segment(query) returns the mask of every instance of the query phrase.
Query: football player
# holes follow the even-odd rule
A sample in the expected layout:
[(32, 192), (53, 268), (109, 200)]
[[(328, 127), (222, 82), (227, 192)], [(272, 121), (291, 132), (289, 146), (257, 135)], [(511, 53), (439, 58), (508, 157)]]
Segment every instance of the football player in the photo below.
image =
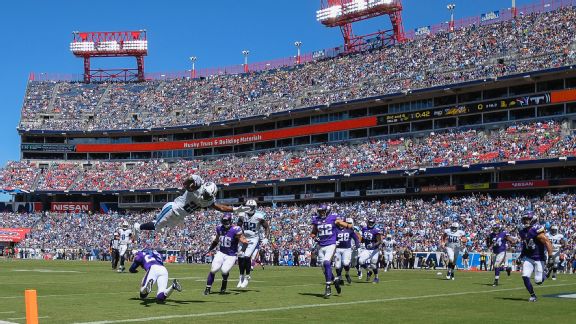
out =
[[(487, 245), (492, 248), (493, 256), (493, 263), (495, 274), (493, 286), (494, 287), (498, 286), (499, 282), (499, 278), (500, 272), (504, 270), (504, 267), (506, 260), (507, 243), (514, 244), (517, 242), (500, 224), (496, 222), (492, 224), (492, 231), (489, 235)], [(511, 267), (506, 267), (506, 271), (509, 277), (511, 272)]]
[(560, 256), (562, 251), (565, 247), (567, 242), (563, 234), (559, 233), (558, 226), (554, 225), (550, 227), (550, 233), (546, 233), (548, 238), (552, 244), (553, 248), (553, 255), (548, 257), (553, 259), (554, 264), (551, 271), (547, 273), (547, 277), (552, 273), (552, 280), (557, 280), (557, 273), (558, 267), (560, 263)]
[(456, 222), (453, 222), (449, 229), (445, 229), (442, 239), (442, 245), (445, 246), (446, 252), (448, 259), (448, 271), (446, 277), (447, 280), (454, 280), (455, 268), (459, 253), (460, 249), (460, 244), (466, 242), (465, 232), (459, 229), (460, 225)]
[(183, 184), (184, 194), (176, 198), (174, 202), (170, 202), (164, 205), (161, 211), (156, 217), (155, 221), (142, 224), (135, 223), (133, 227), (137, 230), (159, 230), (163, 228), (175, 225), (183, 221), (185, 217), (200, 209), (213, 208), (222, 212), (235, 212), (248, 211), (249, 207), (235, 207), (219, 204), (215, 202), (218, 189), (215, 183), (211, 182), (204, 182), (200, 176), (196, 175), (192, 175), (191, 177), (185, 180)]
[(155, 282), (158, 288), (156, 297), (156, 301), (162, 303), (169, 297), (174, 290), (181, 292), (182, 290), (180, 283), (175, 278), (169, 288), (168, 283), (169, 278), (167, 269), (164, 267), (162, 257), (156, 250), (145, 249), (136, 253), (134, 260), (129, 270), (130, 273), (138, 273), (138, 267), (142, 267), (146, 270), (146, 274), (142, 280), (140, 291), (140, 298), (145, 299), (151, 291)]
[[(238, 225), (243, 228), (243, 233), (248, 242), (248, 246), (244, 253), (239, 253), (238, 258), (238, 262), (240, 273), (240, 277), (237, 288), (246, 288), (248, 285), (251, 278), (250, 275), (252, 267), (252, 258), (257, 259), (259, 255), (258, 254), (259, 244), (266, 245), (268, 244), (268, 237), (270, 237), (270, 228), (264, 213), (256, 210), (257, 206), (257, 202), (251, 199), (246, 202), (245, 206), (250, 207), (249, 211), (239, 213)], [(264, 238), (260, 241), (260, 236), (262, 227), (264, 230)]]
[(344, 228), (352, 228), (352, 225), (340, 220), (336, 214), (329, 214), (329, 207), (326, 205), (322, 205), (317, 208), (317, 214), (312, 221), (312, 230), (310, 236), (319, 247), (318, 252), (318, 263), (321, 263), (326, 282), (324, 298), (329, 298), (331, 295), (331, 284), (333, 283), (339, 295), (341, 292), (341, 288), (339, 280), (334, 280), (334, 276), (332, 272), (331, 264), (336, 250), (337, 226), (340, 226)]
[(120, 273), (125, 271), (125, 265), (124, 267), (126, 257), (126, 253), (128, 249), (129, 244), (133, 241), (133, 236), (132, 231), (129, 227), (129, 223), (127, 221), (123, 221), (121, 228), (118, 229), (117, 232), (119, 236), (118, 248), (120, 260), (120, 265), (117, 271)]
[[(534, 274), (534, 280), (537, 285), (541, 285), (545, 279), (545, 273), (546, 251), (550, 257), (553, 255), (553, 247), (545, 233), (545, 228), (538, 224), (538, 217), (531, 212), (527, 212), (521, 217), (522, 228), (519, 233), (522, 241), (522, 251), (520, 257), (523, 261), (522, 266), (522, 277), (524, 284), (530, 295), (529, 302), (536, 302), (537, 298), (530, 280), (533, 272)], [(551, 257), (548, 260), (548, 266), (552, 266), (555, 258)]]
[(204, 295), (209, 295), (211, 292), (211, 288), (215, 278), (215, 274), (220, 270), (222, 274), (222, 283), (220, 291), (220, 294), (225, 294), (227, 287), (227, 283), (230, 271), (234, 265), (237, 259), (237, 255), (240, 243), (242, 245), (241, 252), (244, 253), (248, 244), (248, 242), (244, 236), (240, 227), (233, 225), (231, 213), (225, 213), (221, 219), (221, 225), (217, 226), (215, 238), (211, 244), (207, 254), (218, 246), (219, 246), (219, 250), (215, 255), (211, 264), (211, 269), (207, 279)]
[(367, 222), (367, 226), (362, 228), (361, 233), (361, 238), (365, 248), (361, 252), (359, 258), (359, 262), (362, 268), (366, 269), (370, 269), (367, 274), (366, 281), (370, 281), (371, 272), (375, 273), (373, 283), (379, 283), (378, 270), (378, 263), (380, 255), (380, 247), (382, 243), (382, 231), (376, 226), (376, 222), (374, 218), (369, 218)]
[(396, 245), (396, 241), (393, 239), (391, 234), (387, 234), (385, 239), (383, 243), (384, 247), (384, 271), (386, 272), (391, 268), (394, 256), (394, 252)]
[[(357, 235), (355, 231), (351, 228), (344, 228), (338, 225), (337, 230), (337, 243), (335, 255), (335, 266), (337, 275), (335, 279), (337, 281), (342, 285), (344, 282), (341, 277), (342, 273), (342, 268), (344, 268), (346, 281), (350, 284), (353, 283), (349, 274), (350, 266), (352, 258), (352, 242), (354, 242), (354, 246), (357, 247), (359, 246), (359, 240)], [(353, 218), (347, 218), (345, 222), (353, 226)]]

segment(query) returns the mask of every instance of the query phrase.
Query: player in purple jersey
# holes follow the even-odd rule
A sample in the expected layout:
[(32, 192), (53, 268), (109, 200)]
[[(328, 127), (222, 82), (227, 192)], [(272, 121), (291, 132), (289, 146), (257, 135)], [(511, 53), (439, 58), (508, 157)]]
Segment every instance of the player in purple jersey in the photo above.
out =
[[(499, 276), (500, 272), (504, 270), (504, 266), (506, 259), (507, 243), (514, 244), (516, 243), (516, 240), (510, 236), (510, 234), (498, 223), (492, 223), (492, 233), (489, 235), (487, 245), (492, 248), (494, 264), (495, 277), (493, 285), (494, 287), (498, 286), (499, 282)], [(511, 267), (506, 267), (507, 273), (509, 277), (511, 272)]]
[[(352, 281), (349, 273), (352, 256), (352, 242), (354, 242), (354, 248), (358, 249), (359, 245), (359, 241), (358, 236), (354, 230), (349, 228), (343, 228), (338, 225), (337, 238), (337, 243), (335, 257), (335, 266), (337, 275), (338, 276), (334, 279), (339, 281), (340, 285), (345, 284), (341, 277), (342, 273), (342, 268), (344, 268), (346, 280), (350, 285)], [(347, 218), (346, 223), (353, 225), (353, 218)]]
[(362, 228), (361, 233), (362, 242), (364, 243), (364, 248), (360, 254), (359, 261), (361, 267), (365, 269), (369, 268), (370, 270), (367, 274), (366, 281), (369, 281), (371, 276), (371, 271), (374, 272), (374, 278), (373, 283), (379, 283), (378, 270), (378, 263), (380, 256), (380, 247), (382, 243), (382, 233), (380, 229), (376, 227), (376, 222), (374, 218), (370, 218), (367, 222), (367, 226)]
[(334, 280), (334, 276), (332, 272), (331, 264), (336, 250), (337, 232), (338, 231), (337, 226), (340, 226), (344, 228), (352, 228), (352, 225), (340, 220), (336, 214), (329, 214), (329, 207), (325, 205), (321, 205), (317, 210), (317, 216), (313, 217), (312, 224), (312, 230), (310, 236), (316, 243), (319, 247), (318, 252), (318, 263), (321, 263), (326, 282), (324, 297), (327, 298), (331, 295), (331, 284), (333, 283), (338, 293), (341, 294), (341, 288), (339, 280)]
[(220, 293), (223, 294), (226, 292), (227, 284), (229, 273), (236, 261), (239, 244), (242, 244), (240, 251), (245, 252), (248, 242), (244, 236), (241, 227), (232, 224), (232, 217), (230, 213), (225, 213), (221, 220), (221, 225), (217, 227), (215, 238), (206, 254), (210, 253), (214, 249), (219, 245), (219, 250), (215, 255), (211, 265), (211, 269), (207, 279), (204, 295), (209, 295), (215, 278), (215, 274), (220, 270), (222, 274), (222, 283)]
[(142, 267), (147, 271), (142, 281), (140, 291), (140, 298), (142, 299), (146, 298), (151, 291), (155, 282), (158, 288), (156, 299), (157, 302), (164, 302), (171, 294), (173, 290), (182, 291), (182, 289), (178, 281), (174, 279), (171, 286), (167, 288), (168, 280), (168, 271), (163, 265), (162, 257), (156, 250), (145, 249), (136, 253), (132, 264), (128, 272), (134, 273), (138, 272), (137, 268)]
[[(537, 298), (530, 280), (532, 273), (534, 273), (535, 284), (539, 285), (543, 283), (545, 279), (545, 273), (546, 251), (550, 257), (553, 253), (553, 247), (546, 235), (544, 227), (538, 224), (538, 218), (531, 211), (522, 216), (522, 220), (523, 229), (519, 232), (522, 243), (522, 251), (520, 257), (523, 261), (522, 272), (522, 277), (524, 284), (530, 295), (529, 302), (536, 302)], [(554, 258), (548, 258), (548, 262), (551, 262), (553, 267), (554, 262)]]

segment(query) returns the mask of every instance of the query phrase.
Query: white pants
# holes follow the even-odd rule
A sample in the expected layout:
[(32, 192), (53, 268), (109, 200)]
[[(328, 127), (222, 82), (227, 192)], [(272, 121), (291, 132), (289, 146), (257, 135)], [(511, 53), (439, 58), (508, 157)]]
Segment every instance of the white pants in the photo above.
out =
[(318, 264), (322, 264), (325, 260), (331, 262), (334, 256), (336, 248), (336, 247), (335, 243), (331, 245), (325, 246), (321, 246), (319, 247), (318, 256), (317, 260)]
[(128, 245), (119, 245), (118, 248), (119, 252), (119, 256), (121, 257), (124, 256), (128, 248)]
[(448, 259), (450, 263), (455, 264), (457, 260), (459, 253), (460, 248), (458, 247), (446, 247), (446, 252)]
[(335, 268), (338, 269), (349, 266), (351, 262), (352, 256), (352, 249), (350, 248), (337, 248), (335, 254)]
[(554, 266), (557, 267), (559, 266), (560, 262), (560, 251), (557, 251), (556, 253), (555, 251), (552, 257), (554, 261)]
[(164, 205), (160, 213), (156, 216), (155, 225), (155, 229), (156, 231), (160, 230), (165, 227), (170, 227), (182, 222), (185, 216), (181, 216), (175, 213), (173, 209), (173, 201)]
[[(248, 245), (244, 253), (243, 252), (244, 257), (253, 257), (258, 254), (259, 241), (259, 237), (255, 236), (257, 237), (247, 238), (248, 242)], [(242, 248), (242, 244), (238, 244), (238, 252), (240, 252)]]
[(227, 255), (219, 251), (218, 251), (214, 257), (214, 258), (211, 264), (211, 272), (214, 273), (221, 271), (223, 275), (224, 275), (228, 274), (236, 262), (237, 256), (233, 256)]
[(536, 261), (530, 258), (524, 258), (522, 270), (522, 276), (530, 278), (533, 272), (534, 274), (534, 279), (536, 284), (539, 284), (543, 282), (544, 276), (543, 278), (544, 272), (544, 261)]
[(159, 265), (152, 265), (144, 277), (141, 284), (141, 291), (146, 287), (146, 283), (150, 280), (153, 280), (153, 284), (156, 283), (158, 288), (157, 295), (161, 293), (166, 293), (168, 289), (167, 290), (168, 278), (168, 273), (167, 269), (163, 266)]
[(369, 264), (374, 269), (377, 267), (379, 259), (380, 253), (381, 252), (377, 249), (372, 250), (366, 249), (365, 249), (361, 251), (359, 261), (360, 265), (367, 265)]
[(384, 260), (387, 266), (388, 263), (392, 263), (393, 261), (393, 252), (389, 251), (385, 251), (384, 254)]
[(505, 251), (499, 253), (494, 256), (494, 267), (501, 267), (505, 265), (506, 257), (506, 253)]

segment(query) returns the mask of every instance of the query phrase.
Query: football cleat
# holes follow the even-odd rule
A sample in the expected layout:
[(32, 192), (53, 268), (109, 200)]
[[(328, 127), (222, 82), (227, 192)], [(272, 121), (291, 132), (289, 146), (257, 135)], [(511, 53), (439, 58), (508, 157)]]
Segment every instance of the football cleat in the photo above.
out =
[(558, 280), (557, 279), (557, 278), (554, 274), (552, 277), (553, 282), (554, 281)]
[(336, 279), (338, 280), (334, 280), (334, 285), (336, 290), (338, 294), (340, 294), (342, 289), (341, 290), (340, 280)]
[(324, 298), (329, 298), (331, 295), (331, 289), (330, 285), (326, 285), (325, 289)]
[(379, 278), (374, 278), (373, 283), (375, 284), (379, 283)]
[(203, 295), (207, 296), (208, 295), (211, 293), (211, 287), (206, 287), (204, 291)]
[(351, 278), (349, 274), (346, 274), (345, 276), (346, 278), (346, 282), (347, 280), (348, 284), (351, 284), (352, 282)]
[(222, 288), (219, 293), (219, 294), (224, 295), (222, 294), (226, 294), (226, 289), (224, 288)]
[(174, 279), (172, 284), (172, 288), (177, 291), (180, 292), (182, 291), (182, 288), (180, 284), (177, 280), (178, 279)]
[(242, 283), (241, 288), (246, 288), (248, 286), (249, 282), (251, 279), (250, 275), (246, 275)]
[(241, 288), (243, 284), (244, 278), (244, 277), (242, 274), (240, 277), (237, 285), (236, 288)]
[(537, 301), (537, 297), (534, 295), (530, 297), (528, 301), (531, 302), (535, 302)]
[(512, 268), (511, 267), (507, 267), (506, 270), (508, 276), (512, 275), (511, 274)]
[(499, 283), (498, 284), (498, 280), (496, 280), (494, 281), (492, 286), (495, 287), (497, 287)]
[(146, 283), (145, 290), (146, 295), (147, 295), (152, 291), (152, 287), (154, 282), (155, 281), (151, 279)]
[(358, 271), (358, 279), (361, 280), (362, 280), (362, 276), (363, 277), (362, 271)]
[(371, 270), (370, 272), (369, 270), (366, 277), (366, 282), (369, 282), (371, 278), (372, 274)]

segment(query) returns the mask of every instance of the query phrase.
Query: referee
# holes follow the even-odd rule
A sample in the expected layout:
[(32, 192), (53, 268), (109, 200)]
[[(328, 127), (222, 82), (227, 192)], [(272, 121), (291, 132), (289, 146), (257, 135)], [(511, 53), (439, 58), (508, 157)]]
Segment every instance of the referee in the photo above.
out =
[(112, 269), (115, 270), (117, 267), (119, 260), (120, 257), (119, 252), (119, 235), (118, 233), (114, 233), (114, 237), (110, 242), (110, 248), (112, 265)]

